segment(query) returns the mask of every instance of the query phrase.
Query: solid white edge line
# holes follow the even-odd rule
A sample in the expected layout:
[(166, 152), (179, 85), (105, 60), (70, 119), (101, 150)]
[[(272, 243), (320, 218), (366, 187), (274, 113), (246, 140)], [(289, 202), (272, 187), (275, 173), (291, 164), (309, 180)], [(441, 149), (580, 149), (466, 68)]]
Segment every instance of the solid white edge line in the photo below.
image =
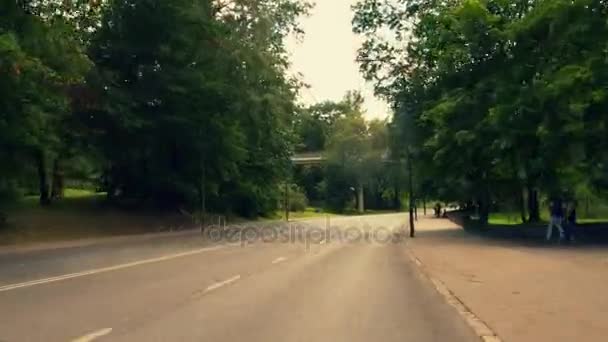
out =
[(216, 246), (212, 247), (208, 247), (186, 252), (163, 256), (156, 258), (148, 259), (122, 264), (80, 272), (36, 280), (20, 283), (0, 286), (0, 292), (6, 291), (43, 284), (55, 282), (68, 279), (103, 273), (114, 271), (137, 266), (160, 262), (187, 256), (199, 254), (224, 248), (224, 246)]
[(213, 291), (222, 287), (238, 281), (241, 277), (240, 275), (236, 275), (236, 276), (220, 282), (218, 282), (207, 287), (205, 291), (203, 292), (208, 292)]
[(113, 328), (105, 328), (107, 329), (102, 329), (88, 334), (73, 340), (72, 342), (89, 342), (94, 340), (100, 337), (107, 335), (112, 332)]

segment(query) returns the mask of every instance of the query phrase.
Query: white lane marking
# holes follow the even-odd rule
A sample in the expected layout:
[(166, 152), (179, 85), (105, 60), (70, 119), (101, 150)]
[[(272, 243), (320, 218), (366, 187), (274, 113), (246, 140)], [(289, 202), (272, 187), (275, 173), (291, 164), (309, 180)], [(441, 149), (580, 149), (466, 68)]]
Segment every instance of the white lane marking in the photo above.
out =
[(272, 264), (278, 264), (287, 260), (287, 258), (285, 257), (280, 257), (272, 261)]
[(239, 275), (237, 275), (233, 277), (228, 279), (221, 282), (216, 283), (209, 286), (208, 286), (204, 292), (206, 293), (207, 292), (213, 291), (217, 289), (235, 282), (239, 280), (242, 277)]
[(156, 263), (182, 257), (194, 255), (216, 250), (224, 248), (224, 246), (215, 246), (213, 247), (208, 247), (190, 251), (149, 259), (142, 260), (108, 267), (95, 269), (69, 274), (53, 277), (41, 279), (20, 283), (0, 286), (0, 292), (2, 292), (27, 287), (55, 282), (74, 278), (109, 272), (147, 264)]
[(107, 329), (102, 329), (83, 336), (73, 340), (72, 342), (89, 342), (94, 340), (100, 337), (107, 335), (112, 332), (113, 328), (105, 328)]

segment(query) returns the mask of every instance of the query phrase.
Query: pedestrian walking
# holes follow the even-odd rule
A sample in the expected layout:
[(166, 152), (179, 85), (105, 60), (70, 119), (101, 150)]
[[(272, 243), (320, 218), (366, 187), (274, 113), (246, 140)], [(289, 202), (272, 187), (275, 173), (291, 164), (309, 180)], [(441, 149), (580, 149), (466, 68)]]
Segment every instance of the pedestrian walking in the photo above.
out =
[(550, 219), (546, 234), (546, 240), (549, 241), (551, 240), (553, 229), (555, 226), (558, 230), (560, 235), (560, 241), (564, 239), (564, 230), (562, 225), (564, 218), (564, 209), (562, 205), (562, 201), (559, 199), (554, 199), (550, 204)]
[(565, 235), (566, 240), (571, 242), (574, 241), (575, 230), (576, 226), (576, 204), (574, 201), (571, 205), (567, 215), (565, 231)]
[(437, 202), (435, 205), (434, 210), (435, 216), (436, 218), (440, 218), (441, 216), (441, 208), (442, 210), (441, 204)]

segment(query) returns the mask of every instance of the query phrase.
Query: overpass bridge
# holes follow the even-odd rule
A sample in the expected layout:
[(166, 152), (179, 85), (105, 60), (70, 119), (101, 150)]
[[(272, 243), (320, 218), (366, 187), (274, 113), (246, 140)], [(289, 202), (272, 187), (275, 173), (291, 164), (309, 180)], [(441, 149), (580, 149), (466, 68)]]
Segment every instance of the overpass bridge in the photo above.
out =
[[(293, 165), (306, 166), (321, 165), (326, 159), (323, 154), (323, 152), (309, 152), (292, 155), (291, 160)], [(364, 213), (365, 210), (364, 205), (364, 189), (362, 184), (359, 184), (356, 189), (357, 195), (357, 209), (359, 213)], [(286, 191), (286, 201), (289, 202), (289, 196)], [(288, 219), (288, 213), (286, 210), (286, 216)]]
[[(326, 160), (324, 155), (324, 151), (318, 151), (316, 152), (311, 152), (299, 153), (295, 154), (291, 157), (291, 161), (293, 165), (300, 166), (309, 166), (322, 165)], [(360, 213), (364, 213), (364, 189), (362, 184), (359, 184), (356, 189), (357, 195), (357, 200), (358, 208), (357, 208)], [(382, 158), (382, 163), (392, 163), (394, 162), (390, 157), (389, 151), (384, 151)]]
[[(324, 155), (324, 151), (319, 151), (317, 152), (311, 152), (297, 153), (293, 155), (290, 159), (294, 165), (320, 165), (327, 160)], [(392, 158), (391, 160), (389, 151), (385, 151), (382, 156), (382, 163), (393, 163), (395, 162)]]
[(323, 156), (323, 152), (309, 152), (305, 153), (294, 154), (291, 158), (291, 160), (294, 165), (320, 165), (327, 159)]

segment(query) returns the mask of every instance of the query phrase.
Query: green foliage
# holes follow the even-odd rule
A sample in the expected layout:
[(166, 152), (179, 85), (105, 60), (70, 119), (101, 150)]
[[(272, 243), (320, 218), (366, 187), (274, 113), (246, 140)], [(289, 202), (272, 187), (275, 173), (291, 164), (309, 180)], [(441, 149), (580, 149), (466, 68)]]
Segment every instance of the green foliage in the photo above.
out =
[[(296, 184), (288, 184), (289, 188), (288, 190), (284, 184), (279, 188), (280, 196), (280, 209), (284, 212), (287, 196), (289, 201), (289, 210), (292, 212), (302, 212), (306, 210), (309, 204), (308, 199), (303, 189)], [(286, 193), (287, 189), (289, 192), (288, 194)]]
[(493, 200), (510, 197), (523, 204), (522, 192), (525, 188), (529, 202), (537, 196), (529, 195), (540, 191), (552, 196), (588, 183), (600, 194), (604, 188), (607, 134), (605, 109), (607, 70), (605, 41), (608, 36), (607, 8), (605, 3), (591, 0), (491, 1), (470, 0), (453, 2), (406, 0), (396, 7), (389, 0), (362, 0), (355, 8), (354, 30), (365, 37), (359, 60), (365, 77), (376, 82), (376, 91), (392, 103), (396, 112), (395, 123), (402, 143), (414, 151), (417, 173), (423, 175), (419, 183), (429, 183), (439, 199), (477, 202), (482, 210), (487, 212)]
[(311, 204), (315, 206), (323, 206), (325, 192), (322, 188), (322, 182), (324, 181), (325, 175), (324, 168), (320, 165), (313, 165), (311, 166), (303, 166), (295, 167), (294, 170), (293, 181), (302, 188)]
[(91, 66), (72, 24), (65, 18), (51, 14), (44, 6), (34, 6), (32, 2), (3, 0), (0, 7), (0, 176), (7, 178), (9, 183), (13, 184), (27, 177), (32, 178), (37, 176), (28, 165), (35, 164), (38, 170), (37, 175), (40, 179), (41, 201), (48, 201), (47, 162), (50, 158), (56, 158), (66, 147), (66, 138), (69, 134), (67, 122), (71, 121), (70, 99), (67, 89), (75, 84), (81, 83)]
[(276, 184), (286, 177), (293, 144), (292, 125), (296, 111), (295, 99), (299, 82), (287, 76), (289, 64), (284, 42), (288, 35), (301, 33), (297, 23), (298, 17), (307, 13), (312, 5), (301, 0), (241, 0), (235, 1), (187, 0), (31, 1), (0, 0), (0, 174), (3, 184), (38, 192), (45, 203), (68, 183), (90, 185), (96, 180), (111, 200), (143, 204), (150, 203), (167, 208), (182, 206), (198, 207), (205, 200), (210, 209), (252, 216), (273, 211), (277, 206), (279, 195)]
[[(97, 36), (93, 39), (92, 56), (99, 69), (98, 92), (103, 93), (102, 108), (94, 128), (102, 133), (98, 136), (107, 165), (106, 177), (110, 194), (120, 194), (153, 200), (163, 205), (196, 202), (200, 187), (209, 190), (209, 205), (220, 210), (233, 210), (242, 215), (253, 216), (272, 210), (277, 196), (273, 189), (287, 167), (290, 148), (289, 125), (295, 109), (295, 82), (285, 76), (287, 64), (283, 41), (285, 35), (297, 30), (295, 19), (307, 10), (308, 5), (295, 1), (284, 1), (280, 7), (270, 1), (234, 2), (232, 6), (217, 6), (208, 1), (138, 1), (136, 6), (129, 1), (116, 0), (110, 3)], [(148, 27), (156, 27), (153, 33)]]
[(394, 189), (396, 172), (393, 164), (386, 162), (389, 139), (387, 122), (378, 120), (366, 121), (363, 115), (363, 97), (357, 92), (348, 92), (341, 102), (326, 102), (311, 106), (300, 112), (296, 126), (297, 135), (303, 143), (303, 151), (323, 150), (325, 161), (322, 169), (311, 167), (296, 168), (295, 180), (302, 185), (311, 200), (317, 202), (324, 201), (329, 210), (336, 212), (342, 212), (353, 207), (355, 200), (355, 192), (360, 186), (365, 189), (365, 203), (368, 203), (370, 208), (383, 209), (390, 207), (395, 204), (398, 191)]

